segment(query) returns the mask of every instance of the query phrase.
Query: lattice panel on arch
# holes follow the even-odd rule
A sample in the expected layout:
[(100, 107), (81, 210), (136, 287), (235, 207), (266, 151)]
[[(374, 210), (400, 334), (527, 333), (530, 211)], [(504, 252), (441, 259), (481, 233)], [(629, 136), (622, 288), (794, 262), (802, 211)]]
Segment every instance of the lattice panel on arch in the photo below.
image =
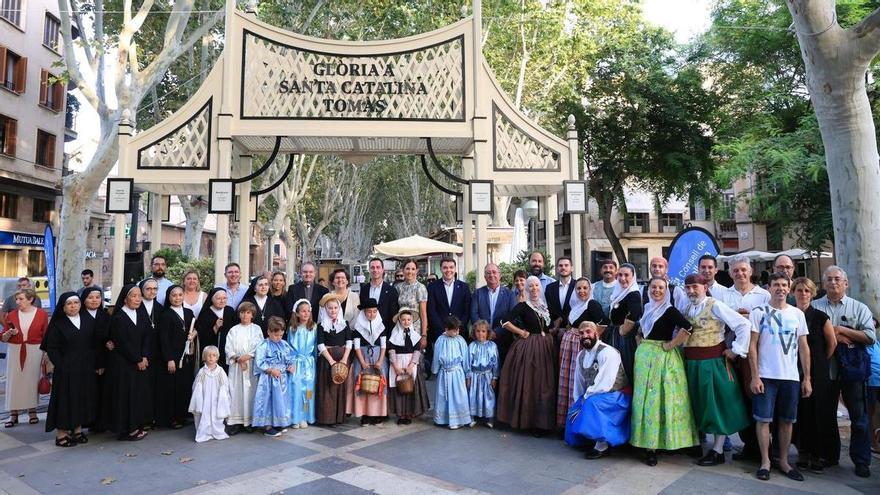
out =
[(137, 168), (142, 169), (169, 168), (206, 169), (210, 168), (210, 147), (212, 99), (209, 98), (205, 105), (200, 109), (188, 120), (174, 131), (146, 146), (138, 150)]
[(319, 53), (281, 44), (246, 31), (244, 35), (241, 118), (385, 120), (465, 121), (464, 39), (461, 35), (436, 45), (413, 51), (367, 56), (353, 56)]
[(527, 170), (556, 171), (560, 169), (559, 154), (538, 142), (524, 132), (505, 116), (496, 105), (493, 109), (494, 135), (494, 170)]

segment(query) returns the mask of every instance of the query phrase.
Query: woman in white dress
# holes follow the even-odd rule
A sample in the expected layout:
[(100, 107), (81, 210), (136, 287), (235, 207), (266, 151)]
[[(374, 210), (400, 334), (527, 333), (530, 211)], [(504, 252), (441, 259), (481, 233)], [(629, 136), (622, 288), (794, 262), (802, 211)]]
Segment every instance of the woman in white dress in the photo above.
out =
[(192, 310), (197, 319), (207, 297), (207, 294), (201, 290), (198, 272), (194, 270), (189, 270), (183, 275), (182, 284), (184, 291), (184, 298), (183, 307)]
[(10, 413), (10, 418), (3, 424), (8, 429), (18, 424), (19, 411), (28, 410), (30, 424), (38, 423), (36, 408), (39, 400), (38, 385), (41, 375), (41, 365), (46, 359), (44, 352), (39, 349), (48, 325), (48, 316), (45, 311), (34, 306), (35, 291), (29, 287), (17, 291), (14, 296), (17, 308), (7, 314), (0, 340), (7, 343), (7, 359), (5, 407)]

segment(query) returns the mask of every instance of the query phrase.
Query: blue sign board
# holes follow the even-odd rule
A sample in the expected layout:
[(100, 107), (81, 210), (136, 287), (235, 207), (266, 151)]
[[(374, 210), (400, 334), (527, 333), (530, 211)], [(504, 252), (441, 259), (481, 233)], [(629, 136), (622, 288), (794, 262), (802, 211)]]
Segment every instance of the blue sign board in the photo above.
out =
[(47, 225), (44, 232), (44, 249), (45, 253), (50, 304), (50, 314), (54, 312), (56, 301), (56, 287), (55, 266), (56, 262), (54, 242), (54, 238), (51, 225)]
[(16, 232), (6, 231), (0, 231), (0, 245), (29, 246), (33, 246), (42, 247), (44, 244), (44, 234), (36, 234)]
[(668, 275), (670, 282), (678, 286), (683, 286), (687, 276), (698, 272), (699, 258), (705, 255), (718, 256), (719, 248), (713, 235), (703, 228), (697, 227), (689, 227), (678, 234), (670, 246), (669, 255)]

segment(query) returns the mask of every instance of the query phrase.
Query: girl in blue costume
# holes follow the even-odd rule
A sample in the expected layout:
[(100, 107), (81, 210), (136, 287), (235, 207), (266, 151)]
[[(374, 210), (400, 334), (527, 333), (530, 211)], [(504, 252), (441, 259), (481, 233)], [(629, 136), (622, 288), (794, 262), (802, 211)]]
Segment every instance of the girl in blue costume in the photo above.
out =
[(281, 436), (283, 428), (291, 424), (291, 404), (288, 373), (293, 373), (295, 369), (294, 351), (288, 343), (283, 340), (283, 336), (286, 325), (280, 317), (270, 317), (267, 323), (268, 338), (259, 344), (255, 352), (255, 366), (254, 373), (259, 376), (254, 402), (252, 426), (257, 427), (265, 427), (265, 435), (274, 437)]
[(457, 429), (464, 425), (474, 426), (470, 411), (465, 375), (470, 371), (469, 355), (466, 342), (459, 334), (461, 323), (456, 317), (450, 315), (444, 322), (445, 333), (439, 337), (435, 343), (433, 356), (432, 371), (437, 377), (437, 382), (434, 421), (438, 425), (448, 425), (450, 429)]
[(298, 299), (294, 305), (294, 314), (290, 330), (287, 335), (287, 342), (292, 346), (295, 363), (294, 372), (290, 374), (290, 385), (292, 424), (293, 428), (305, 428), (310, 424), (315, 424), (316, 347), (317, 343), (317, 336), (316, 325), (312, 318), (312, 311), (310, 302), (305, 299)]
[(480, 320), (472, 325), (471, 342), (468, 349), (470, 364), (470, 371), (466, 374), (467, 379), (470, 413), (474, 421), (479, 418), (484, 420), (489, 428), (493, 428), (496, 405), (496, 390), (499, 373), (499, 354), (496, 344), (490, 339), (493, 332), (488, 322), (484, 320)]

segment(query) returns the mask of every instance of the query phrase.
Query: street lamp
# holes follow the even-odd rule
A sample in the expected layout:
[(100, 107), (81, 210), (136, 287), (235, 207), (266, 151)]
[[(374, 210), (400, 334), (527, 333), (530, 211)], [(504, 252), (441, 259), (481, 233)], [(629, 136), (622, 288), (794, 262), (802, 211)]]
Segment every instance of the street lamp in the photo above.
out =
[(539, 211), (539, 206), (537, 201), (533, 199), (530, 199), (522, 203), (523, 212), (529, 220), (530, 232), (531, 232), (530, 239), (530, 249), (534, 250), (536, 246), (536, 225), (532, 222), (538, 217)]
[(273, 267), (272, 264), (273, 252), (272, 239), (276, 233), (276, 229), (270, 226), (266, 226), (263, 230), (264, 237), (266, 238), (266, 245), (267, 269), (271, 272)]

